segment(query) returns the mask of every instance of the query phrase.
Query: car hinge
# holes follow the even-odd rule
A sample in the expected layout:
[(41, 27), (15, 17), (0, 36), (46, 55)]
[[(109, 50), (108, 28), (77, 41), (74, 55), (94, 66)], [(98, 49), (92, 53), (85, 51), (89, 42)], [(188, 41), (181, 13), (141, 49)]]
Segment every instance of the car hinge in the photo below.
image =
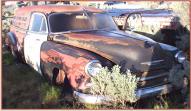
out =
[(47, 40), (53, 40), (54, 36), (50, 35), (47, 37)]

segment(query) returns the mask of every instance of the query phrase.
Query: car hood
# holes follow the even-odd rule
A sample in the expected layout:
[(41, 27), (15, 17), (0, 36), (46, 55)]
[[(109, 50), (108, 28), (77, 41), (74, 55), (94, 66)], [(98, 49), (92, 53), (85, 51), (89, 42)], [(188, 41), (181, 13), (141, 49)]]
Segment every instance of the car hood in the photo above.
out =
[(169, 56), (167, 51), (163, 50), (158, 43), (146, 37), (132, 32), (114, 31), (109, 31), (97, 30), (95, 31), (85, 31), (77, 32), (53, 34), (50, 35), (53, 41), (65, 44), (70, 45), (90, 51), (95, 53), (103, 57), (108, 59), (116, 64), (118, 64), (123, 67), (121, 68), (128, 69), (129, 69), (135, 72), (140, 72), (154, 70), (161, 68), (168, 69), (172, 66), (172, 57)]

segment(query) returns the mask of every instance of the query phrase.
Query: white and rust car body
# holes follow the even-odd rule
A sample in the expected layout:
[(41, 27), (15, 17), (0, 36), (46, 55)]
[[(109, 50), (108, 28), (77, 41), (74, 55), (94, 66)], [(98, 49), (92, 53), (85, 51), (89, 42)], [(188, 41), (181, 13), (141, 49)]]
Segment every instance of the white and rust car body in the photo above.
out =
[(96, 96), (82, 92), (88, 88), (91, 87), (90, 78), (95, 75), (97, 69), (103, 66), (111, 67), (116, 64), (120, 65), (122, 67), (122, 71), (129, 69), (133, 72), (135, 72), (140, 79), (137, 91), (137, 97), (141, 98), (159, 94), (166, 93), (172, 90), (173, 86), (168, 80), (168, 71), (175, 65), (181, 66), (185, 58), (182, 52), (176, 48), (171, 46), (156, 42), (144, 36), (131, 32), (124, 32), (119, 30), (109, 15), (104, 11), (99, 9), (79, 6), (62, 6), (47, 5), (43, 6), (33, 6), (20, 8), (16, 10), (12, 23), (10, 31), (7, 35), (8, 39), (7, 42), (7, 46), (11, 48), (12, 53), (19, 59), (24, 61), (46, 78), (54, 83), (64, 85), (68, 85), (75, 97), (77, 97), (80, 102), (96, 104), (94, 103), (102, 103), (106, 99), (101, 96)]

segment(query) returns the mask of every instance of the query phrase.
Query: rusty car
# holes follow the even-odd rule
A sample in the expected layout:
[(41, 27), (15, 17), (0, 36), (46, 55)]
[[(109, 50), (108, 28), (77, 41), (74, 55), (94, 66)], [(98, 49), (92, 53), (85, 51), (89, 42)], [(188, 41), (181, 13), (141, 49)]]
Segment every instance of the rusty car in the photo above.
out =
[[(179, 23), (179, 18), (175, 12), (172, 9), (168, 8), (160, 8), (161, 5), (164, 5), (164, 2), (158, 3), (161, 4), (157, 7), (156, 5), (155, 8), (148, 8), (149, 6), (146, 8), (146, 6), (142, 4), (138, 4), (126, 2), (118, 1), (108, 1), (104, 3), (105, 4), (107, 8), (106, 9), (108, 13), (112, 16), (119, 27), (119, 28), (124, 30), (124, 29), (128, 28), (133, 27), (134, 29), (137, 25), (146, 26), (147, 26), (151, 29), (146, 32), (150, 31), (148, 32), (151, 33), (157, 33), (155, 32), (161, 29), (163, 29), (176, 30), (180, 24)], [(131, 21), (127, 21), (128, 16), (129, 18), (130, 16), (132, 20)], [(138, 20), (142, 23), (140, 24), (134, 21)], [(133, 30), (138, 31), (140, 31), (141, 30), (135, 29)], [(127, 26), (128, 24), (128, 27)]]
[(39, 6), (30, 6), (19, 8), (16, 10), (9, 33), (7, 33), (6, 45), (17, 60), (27, 63), (49, 81), (54, 84), (63, 86), (65, 91), (69, 91), (72, 97), (75, 97), (79, 102), (95, 104), (105, 101), (104, 97), (98, 95), (94, 95), (83, 91), (91, 87), (91, 83), (90, 79), (95, 76), (102, 67), (111, 67), (115, 65), (120, 65), (123, 71), (128, 69), (138, 75), (135, 75), (140, 78), (136, 94), (138, 98), (143, 98), (168, 93), (173, 90), (182, 88), (174, 88), (175, 86), (168, 80), (170, 68), (171, 70), (173, 66), (178, 66), (178, 70), (183, 70), (183, 64), (186, 59), (186, 57), (183, 52), (175, 47), (157, 42), (147, 37), (127, 30), (126, 32), (119, 30), (112, 18), (106, 11), (96, 8), (79, 6), (47, 5), (43, 5)]
[[(127, 28), (123, 25), (136, 25), (138, 24), (132, 24), (130, 23), (134, 21), (125, 21), (130, 15), (134, 14), (134, 16), (131, 16), (133, 20), (135, 20), (139, 19), (141, 23), (140, 25), (148, 25), (152, 31), (152, 32), (156, 32), (155, 30), (163, 29), (167, 29), (176, 30), (179, 24), (179, 20), (177, 16), (173, 11), (174, 10), (166, 9), (144, 9), (140, 8), (142, 9), (114, 9), (108, 10), (108, 14), (109, 12), (111, 16), (113, 16), (118, 25), (122, 28)], [(132, 27), (134, 26), (130, 26), (128, 27)], [(158, 29), (155, 29), (156, 28)]]
[(142, 35), (144, 35), (158, 42), (160, 42), (177, 47), (176, 42), (180, 42), (182, 40), (178, 37), (176, 36), (180, 35), (177, 33), (184, 28), (183, 27), (180, 22), (180, 18), (173, 10), (169, 9), (145, 9), (141, 8), (139, 9), (113, 9), (107, 10), (110, 15), (111, 15), (118, 26), (119, 28), (120, 29), (124, 31), (133, 31)]

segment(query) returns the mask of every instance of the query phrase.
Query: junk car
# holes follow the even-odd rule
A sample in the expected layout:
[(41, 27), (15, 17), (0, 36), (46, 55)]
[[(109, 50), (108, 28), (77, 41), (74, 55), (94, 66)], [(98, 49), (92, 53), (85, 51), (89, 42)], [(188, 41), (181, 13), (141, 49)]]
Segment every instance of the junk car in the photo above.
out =
[[(179, 19), (175, 13), (172, 10), (168, 9), (110, 9), (112, 10), (108, 10), (108, 14), (109, 12), (111, 16), (113, 16), (118, 25), (122, 28), (127, 28), (124, 25), (134, 25), (134, 27), (137, 25), (141, 25), (143, 26), (148, 25), (150, 27), (151, 31), (151, 32), (155, 32), (161, 29), (165, 29), (176, 30), (178, 28), (179, 24)], [(132, 20), (133, 21), (126, 21), (126, 18), (129, 18), (127, 17), (133, 14), (135, 15), (131, 16)], [(137, 19), (140, 20), (141, 24), (136, 24), (130, 23), (136, 21)], [(135, 30), (137, 30), (136, 28)]]
[[(75, 97), (79, 101), (83, 103), (102, 104), (106, 98), (98, 95), (93, 95), (87, 92), (85, 94), (84, 90), (91, 88), (91, 83), (90, 79), (97, 74), (101, 67), (111, 67), (115, 65), (120, 65), (123, 70), (129, 70), (137, 74), (136, 76), (140, 78), (136, 94), (138, 98), (143, 98), (167, 93), (175, 89), (175, 87), (169, 79), (169, 72), (175, 65), (177, 70), (184, 70), (183, 64), (186, 59), (182, 51), (172, 46), (156, 42), (153, 40), (144, 36), (130, 31), (124, 32), (119, 30), (112, 18), (106, 11), (100, 9), (78, 6), (67, 6), (45, 5), (41, 6), (30, 6), (19, 8), (15, 11), (15, 15), (12, 21), (10, 31), (7, 35), (6, 45), (17, 60), (24, 62), (28, 64), (43, 76), (54, 84), (66, 86), (66, 91), (70, 91), (71, 95)], [(181, 86), (176, 88), (178, 89), (182, 87)]]
[(133, 31), (142, 35), (144, 35), (158, 42), (161, 42), (169, 45), (176, 46), (176, 42), (180, 42), (181, 40), (178, 36), (177, 38), (178, 33), (176, 33), (184, 27), (180, 24), (180, 18), (172, 11), (174, 10), (166, 9), (145, 9), (139, 8), (141, 9), (112, 9), (108, 10), (108, 12), (114, 19), (114, 20), (120, 29), (126, 31), (126, 30), (131, 31)]
[[(180, 23), (179, 22), (179, 18), (175, 12), (174, 13), (172, 9), (165, 9), (161, 8), (160, 10), (160, 7), (163, 3), (162, 1), (159, 6), (159, 7), (155, 7), (158, 9), (146, 8), (145, 8), (146, 6), (142, 4), (138, 4), (125, 2), (114, 1), (104, 2), (107, 12), (113, 17), (120, 29), (124, 29), (128, 28), (123, 26), (127, 25), (133, 27), (137, 27), (135, 26), (140, 25), (143, 27), (147, 26), (149, 29), (145, 32), (153, 34), (155, 34), (157, 30), (158, 31), (162, 29), (175, 30), (179, 27)], [(134, 15), (132, 16), (130, 21), (126, 21), (126, 18), (131, 15)], [(141, 24), (137, 23), (136, 25), (135, 21), (138, 20), (142, 23)], [(140, 31), (139, 29), (135, 28), (134, 30), (136, 31)]]

